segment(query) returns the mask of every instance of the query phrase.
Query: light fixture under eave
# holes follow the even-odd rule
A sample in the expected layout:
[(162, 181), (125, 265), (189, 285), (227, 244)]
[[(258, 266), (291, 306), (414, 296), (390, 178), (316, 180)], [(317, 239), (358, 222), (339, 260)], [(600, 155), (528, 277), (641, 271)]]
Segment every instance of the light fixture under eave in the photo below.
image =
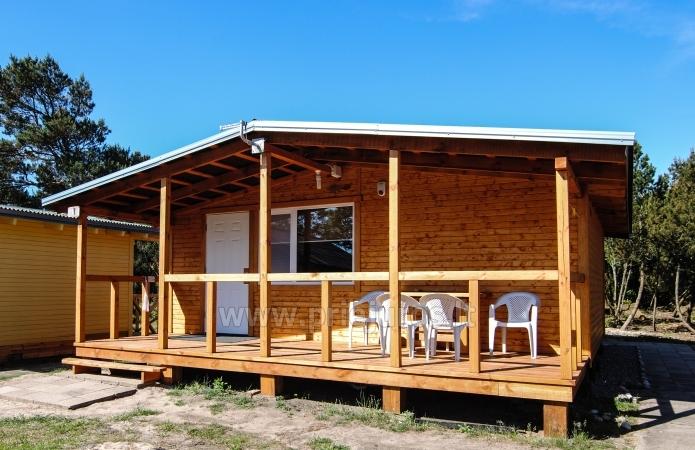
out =
[(322, 181), (321, 172), (320, 170), (316, 170), (315, 172), (316, 184), (316, 189), (320, 190), (322, 187)]

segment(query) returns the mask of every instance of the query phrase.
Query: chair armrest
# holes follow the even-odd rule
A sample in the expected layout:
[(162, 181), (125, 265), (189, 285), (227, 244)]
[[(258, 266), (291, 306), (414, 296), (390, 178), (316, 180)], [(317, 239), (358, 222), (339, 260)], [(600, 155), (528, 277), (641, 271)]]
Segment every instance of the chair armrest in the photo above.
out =
[(489, 319), (495, 319), (495, 308), (494, 304), (490, 304), (489, 309)]
[(538, 307), (534, 305), (532, 305), (531, 308), (531, 321), (534, 325), (537, 324), (538, 314)]

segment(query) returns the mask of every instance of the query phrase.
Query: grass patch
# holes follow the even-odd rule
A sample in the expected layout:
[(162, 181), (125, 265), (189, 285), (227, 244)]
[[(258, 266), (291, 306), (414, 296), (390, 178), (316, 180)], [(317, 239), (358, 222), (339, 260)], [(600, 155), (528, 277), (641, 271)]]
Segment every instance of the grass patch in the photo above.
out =
[(87, 444), (93, 444), (99, 442), (106, 436), (112, 437), (113, 433), (104, 423), (97, 419), (75, 419), (56, 416), (34, 416), (30, 417), (20, 417), (0, 419), (0, 449), (56, 449), (81, 447)]
[(592, 439), (580, 424), (575, 423), (571, 438), (560, 438), (542, 437), (535, 433), (530, 427), (526, 430), (516, 430), (510, 427), (498, 426), (497, 427), (482, 425), (466, 425), (459, 427), (459, 431), (471, 437), (492, 440), (500, 439), (514, 442), (536, 448), (541, 448), (571, 450), (596, 450), (611, 449), (615, 447), (608, 442)]
[(114, 420), (121, 421), (128, 421), (138, 417), (143, 417), (157, 415), (161, 413), (160, 411), (150, 409), (139, 406), (134, 409), (134, 410), (121, 414), (114, 416)]
[(349, 447), (344, 445), (338, 444), (328, 438), (322, 437), (317, 437), (308, 442), (308, 446), (313, 450), (349, 450)]
[(21, 373), (9, 374), (1, 374), (0, 372), (0, 382), (7, 381), (13, 379), (14, 379), (23, 375), (25, 375)]
[(223, 446), (229, 449), (243, 449), (252, 446), (252, 440), (248, 435), (241, 433), (229, 431), (223, 426), (213, 424), (199, 427), (188, 426), (187, 434), (190, 438), (207, 443), (211, 443)]
[(429, 425), (416, 423), (414, 414), (410, 412), (405, 412), (401, 414), (395, 414), (383, 411), (379, 400), (373, 397), (365, 397), (361, 396), (357, 402), (358, 406), (351, 406), (340, 404), (332, 404), (326, 405), (319, 409), (316, 417), (320, 420), (332, 420), (338, 423), (345, 423), (356, 422), (390, 431), (399, 432), (428, 429)]
[(617, 411), (623, 414), (632, 415), (639, 411), (639, 405), (636, 398), (631, 396), (628, 398), (619, 395), (614, 398), (614, 404)]
[(276, 397), (275, 398), (275, 404), (276, 408), (282, 411), (286, 412), (290, 412), (292, 410), (291, 409), (286, 399), (282, 396), (278, 396)]
[[(253, 398), (245, 392), (232, 389), (222, 378), (216, 378), (211, 382), (205, 378), (203, 381), (197, 381), (187, 384), (178, 385), (168, 391), (168, 395), (173, 397), (192, 396), (201, 397), (207, 400), (215, 401), (216, 404), (223, 405), (231, 404), (240, 408), (250, 408), (256, 405)], [(223, 406), (213, 406), (219, 413), (223, 410)]]

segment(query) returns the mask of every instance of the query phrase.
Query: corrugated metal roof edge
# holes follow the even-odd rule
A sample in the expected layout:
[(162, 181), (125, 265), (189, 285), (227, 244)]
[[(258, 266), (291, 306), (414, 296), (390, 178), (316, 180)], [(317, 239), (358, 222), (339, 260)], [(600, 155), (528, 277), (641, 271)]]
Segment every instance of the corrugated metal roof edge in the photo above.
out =
[[(634, 145), (635, 132), (564, 130), (509, 128), (390, 124), (365, 123), (317, 122), (252, 120), (248, 123), (247, 132), (285, 132), (308, 133), (355, 134), (473, 139), (512, 140), (577, 143), (629, 146)], [(42, 200), (43, 207), (99, 186), (157, 166), (239, 136), (240, 132), (240, 124), (231, 124), (219, 133), (130, 167), (47, 197)]]
[[(0, 205), (0, 216), (21, 218), (24, 219), (31, 219), (56, 223), (73, 224), (75, 226), (77, 222), (76, 218), (70, 217), (65, 214), (59, 213), (53, 211), (9, 205)], [(129, 231), (145, 233), (157, 233), (158, 229), (149, 225), (107, 219), (93, 216), (88, 216), (88, 226), (121, 231)]]

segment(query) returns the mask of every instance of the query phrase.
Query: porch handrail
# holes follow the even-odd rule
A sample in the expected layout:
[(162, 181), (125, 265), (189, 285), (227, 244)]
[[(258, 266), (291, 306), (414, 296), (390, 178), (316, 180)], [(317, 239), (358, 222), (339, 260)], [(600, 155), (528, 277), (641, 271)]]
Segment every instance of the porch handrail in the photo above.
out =
[[(558, 270), (494, 270), (490, 271), (399, 271), (399, 281), (469, 281), (473, 280), (486, 281), (557, 281), (559, 277)], [(268, 282), (307, 281), (388, 281), (389, 272), (316, 272), (294, 273), (268, 273)], [(210, 281), (225, 282), (258, 282), (260, 278), (259, 273), (228, 273), (224, 274), (167, 274), (164, 278), (164, 282), (206, 282)]]
[[(119, 283), (127, 282), (140, 284), (143, 295), (150, 296), (150, 284), (158, 282), (158, 276), (116, 275), (92, 274), (87, 274), (85, 277), (87, 282), (110, 282), (109, 331), (110, 339), (118, 339), (120, 336), (120, 319), (119, 315), (120, 307), (120, 294)], [(141, 311), (141, 329), (142, 335), (148, 335), (150, 324), (150, 311)], [(132, 334), (132, 323), (130, 323), (128, 335)]]
[[(467, 271), (400, 271), (398, 277), (400, 281), (468, 281), (469, 285), (469, 308), (468, 312), (469, 332), (473, 334), (469, 343), (470, 371), (474, 373), (480, 372), (480, 350), (479, 346), (480, 336), (480, 281), (558, 281), (560, 271), (552, 269), (541, 269), (539, 270), (501, 270)], [(385, 271), (373, 272), (323, 272), (301, 273), (267, 273), (268, 282), (320, 282), (321, 290), (321, 308), (322, 360), (327, 362), (332, 360), (332, 325), (330, 317), (332, 283), (348, 281), (389, 281), (389, 272)], [(164, 274), (165, 283), (192, 282), (202, 282), (206, 284), (206, 296), (207, 310), (214, 313), (206, 317), (206, 345), (208, 352), (214, 353), (216, 349), (216, 282), (260, 282), (260, 273), (235, 273), (195, 274)], [(297, 286), (306, 286), (304, 283)]]

